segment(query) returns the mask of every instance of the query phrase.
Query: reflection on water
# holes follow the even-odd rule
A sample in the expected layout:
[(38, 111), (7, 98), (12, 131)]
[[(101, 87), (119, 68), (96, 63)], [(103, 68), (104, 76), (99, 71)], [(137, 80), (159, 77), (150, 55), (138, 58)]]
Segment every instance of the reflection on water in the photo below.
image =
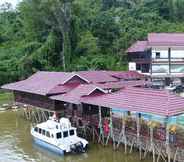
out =
[[(112, 151), (112, 147), (102, 147), (98, 145), (90, 145), (90, 148), (88, 152), (84, 154), (77, 155), (73, 155), (59, 156), (41, 148), (33, 143), (30, 134), (30, 123), (17, 116), (15, 112), (1, 112), (0, 115), (0, 162), (135, 162), (139, 161), (138, 154), (134, 153), (127, 156), (124, 155), (123, 151)], [(148, 160), (147, 160), (143, 162), (152, 162)]]

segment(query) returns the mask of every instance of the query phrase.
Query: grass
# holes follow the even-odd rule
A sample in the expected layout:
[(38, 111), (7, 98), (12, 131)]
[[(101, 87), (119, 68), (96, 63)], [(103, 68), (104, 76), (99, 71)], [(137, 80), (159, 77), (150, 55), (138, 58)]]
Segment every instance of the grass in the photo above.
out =
[(13, 93), (7, 92), (1, 92), (0, 90), (0, 105), (10, 103), (13, 101)]

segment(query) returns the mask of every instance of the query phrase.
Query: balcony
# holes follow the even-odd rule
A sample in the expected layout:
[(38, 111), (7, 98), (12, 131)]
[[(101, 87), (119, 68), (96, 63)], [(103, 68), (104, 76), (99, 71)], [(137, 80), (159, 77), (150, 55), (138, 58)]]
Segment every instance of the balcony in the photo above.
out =
[[(152, 58), (152, 63), (168, 63), (169, 61), (169, 59), (167, 58)], [(171, 58), (171, 63), (184, 63), (184, 58)]]
[(138, 64), (143, 64), (147, 63), (147, 64), (151, 63), (151, 58), (132, 58), (132, 62), (134, 62)]

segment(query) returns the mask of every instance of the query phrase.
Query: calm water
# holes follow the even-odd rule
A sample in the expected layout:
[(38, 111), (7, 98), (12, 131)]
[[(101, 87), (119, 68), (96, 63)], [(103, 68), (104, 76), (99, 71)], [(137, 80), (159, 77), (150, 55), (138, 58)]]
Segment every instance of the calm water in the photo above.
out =
[[(117, 151), (112, 151), (112, 147), (101, 147), (98, 145), (90, 145), (90, 149), (87, 153), (79, 155), (67, 155), (63, 157), (58, 156), (43, 149), (35, 145), (32, 141), (32, 139), (30, 135), (30, 123), (17, 116), (15, 112), (0, 112), (0, 162), (135, 162), (139, 161), (138, 154), (134, 153), (129, 155), (124, 156), (123, 150)], [(151, 162), (151, 160), (144, 160), (144, 162)]]

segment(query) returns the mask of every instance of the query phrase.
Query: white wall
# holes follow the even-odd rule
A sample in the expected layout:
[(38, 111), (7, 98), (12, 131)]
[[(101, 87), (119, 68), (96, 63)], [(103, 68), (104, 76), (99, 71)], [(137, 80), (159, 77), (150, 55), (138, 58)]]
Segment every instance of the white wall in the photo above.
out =
[[(168, 58), (168, 49), (163, 49), (156, 48), (152, 49), (152, 58), (156, 58), (156, 52), (160, 52), (160, 58)], [(184, 58), (184, 49), (182, 50), (171, 49), (171, 58)]]
[(160, 58), (168, 58), (168, 50), (152, 49), (152, 58), (156, 58), (156, 52), (160, 52)]

